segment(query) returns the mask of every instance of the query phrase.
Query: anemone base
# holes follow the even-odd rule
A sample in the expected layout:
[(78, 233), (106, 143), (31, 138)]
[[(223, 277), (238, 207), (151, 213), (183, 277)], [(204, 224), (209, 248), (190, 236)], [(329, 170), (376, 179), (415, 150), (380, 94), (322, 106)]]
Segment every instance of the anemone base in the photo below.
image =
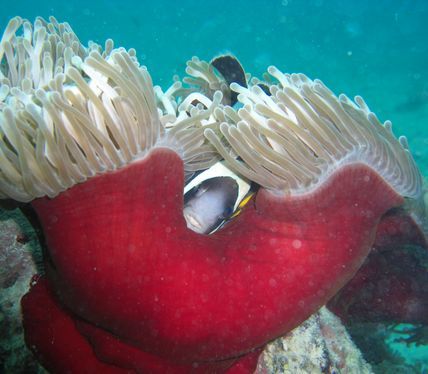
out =
[[(51, 291), (48, 281), (43, 277), (35, 276), (32, 281), (30, 290), (21, 300), (26, 343), (41, 364), (51, 373), (100, 373), (111, 374), (134, 373), (168, 373), (172, 374), (199, 373), (212, 373), (245, 374), (254, 372), (261, 349), (259, 349), (239, 358), (206, 363), (191, 363), (187, 365), (177, 364), (144, 352), (115, 338), (112, 334), (96, 326), (77, 318), (61, 307)], [(91, 340), (85, 338), (85, 333), (91, 332)]]
[[(403, 204), (403, 199), (384, 182), (372, 169), (362, 164), (349, 165), (338, 170), (317, 189), (304, 195), (285, 197), (260, 188), (255, 197), (232, 222), (208, 237), (189, 230), (183, 217), (183, 162), (174, 151), (159, 148), (152, 151), (144, 158), (122, 169), (95, 177), (64, 192), (53, 199), (38, 199), (32, 202), (42, 225), (48, 249), (46, 272), (51, 290), (45, 284), (34, 288), (23, 302), (28, 345), (37, 347), (41, 361), (47, 363), (47, 357), (56, 365), (62, 351), (64, 357), (59, 364), (65, 369), (88, 360), (88, 365), (113, 364), (120, 368), (148, 372), (251, 372), (257, 361), (255, 350), (296, 327), (330, 299), (352, 278), (368, 254), (375, 240), (377, 226), (384, 213)], [(74, 342), (76, 346), (72, 353), (83, 352), (83, 358), (67, 360), (67, 353), (62, 350)], [(51, 317), (46, 320), (45, 311), (37, 313), (38, 304), (45, 306), (44, 298), (50, 298)], [(42, 316), (42, 323), (34, 323), (34, 315)], [(51, 345), (62, 340), (59, 348)], [(71, 336), (64, 340), (64, 330)], [(58, 305), (64, 306), (68, 312), (64, 312)]]

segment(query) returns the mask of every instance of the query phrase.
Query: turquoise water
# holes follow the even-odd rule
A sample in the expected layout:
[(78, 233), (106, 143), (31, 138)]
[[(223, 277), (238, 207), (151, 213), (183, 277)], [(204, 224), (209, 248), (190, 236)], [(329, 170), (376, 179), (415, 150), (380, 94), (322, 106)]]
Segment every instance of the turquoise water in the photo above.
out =
[[(174, 74), (183, 74), (186, 61), (194, 55), (206, 60), (223, 53), (232, 53), (238, 57), (246, 70), (259, 77), (271, 63), (286, 72), (302, 72), (313, 78), (319, 78), (336, 93), (344, 93), (351, 97), (360, 94), (382, 121), (391, 119), (397, 135), (406, 135), (415, 158), (424, 175), (428, 175), (428, 0), (385, 1), (340, 1), (309, 0), (233, 1), (220, 0), (213, 2), (177, 1), (83, 1), (55, 2), (40, 0), (7, 2), (0, 15), (0, 29), (4, 28), (10, 18), (16, 15), (33, 20), (37, 16), (47, 17), (53, 15), (61, 22), (68, 21), (83, 43), (92, 40), (101, 44), (109, 37), (118, 45), (136, 49), (140, 62), (148, 67), (155, 83), (165, 88), (170, 85)], [(428, 359), (428, 351), (420, 347), (413, 350), (418, 359)]]
[(68, 21), (84, 44), (90, 39), (102, 44), (109, 37), (119, 45), (136, 48), (140, 62), (148, 66), (156, 84), (166, 87), (174, 74), (182, 74), (186, 60), (195, 55), (208, 60), (221, 53), (231, 52), (239, 58), (247, 71), (260, 76), (269, 64), (273, 64), (288, 72), (302, 72), (313, 78), (319, 78), (337, 93), (343, 92), (350, 96), (361, 94), (381, 120), (392, 119), (396, 134), (406, 134), (418, 164), (428, 175), (428, 68), (428, 44), (426, 40), (428, 33), (428, 4), (427, 0), (377, 1), (310, 0), (232, 1), (220, 0), (207, 2), (183, 1), (80, 1), (56, 2), (40, 0), (8, 2), (1, 12), (0, 25), (3, 28), (11, 16), (18, 15), (32, 20), (38, 15), (45, 17), (53, 14), (60, 21)]

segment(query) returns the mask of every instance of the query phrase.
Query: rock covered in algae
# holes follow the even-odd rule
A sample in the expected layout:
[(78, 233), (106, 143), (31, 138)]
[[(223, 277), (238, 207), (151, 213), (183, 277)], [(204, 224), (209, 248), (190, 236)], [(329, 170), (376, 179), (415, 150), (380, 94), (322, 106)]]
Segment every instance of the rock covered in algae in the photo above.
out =
[(311, 373), (316, 374), (326, 373), (347, 374), (355, 373), (366, 374), (373, 373), (371, 366), (364, 360), (361, 353), (352, 341), (341, 321), (332, 313), (324, 307), (299, 326), (284, 337), (276, 340), (267, 346), (259, 360), (257, 374), (276, 374), (281, 373), (288, 374)]
[(36, 373), (42, 371), (25, 345), (23, 335), (23, 329), (21, 319), (20, 299), (27, 292), (31, 278), (37, 271), (37, 264), (41, 261), (40, 248), (37, 237), (26, 219), (19, 211), (0, 211), (0, 327), (0, 372), (7, 373)]

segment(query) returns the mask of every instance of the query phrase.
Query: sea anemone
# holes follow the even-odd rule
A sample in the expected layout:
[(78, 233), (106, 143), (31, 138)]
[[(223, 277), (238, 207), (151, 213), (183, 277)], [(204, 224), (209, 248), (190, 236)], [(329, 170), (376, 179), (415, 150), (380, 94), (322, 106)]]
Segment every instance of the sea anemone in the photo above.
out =
[[(81, 183), (95, 175), (115, 170), (143, 157), (153, 148), (160, 145), (171, 148), (178, 152), (185, 163), (186, 172), (209, 167), (216, 159), (212, 148), (204, 139), (201, 128), (221, 97), (215, 94), (214, 102), (209, 99), (203, 100), (210, 108), (203, 111), (192, 105), (182, 105), (179, 118), (175, 117), (176, 110), (169, 101), (166, 107), (172, 109), (164, 114), (158, 107), (151, 79), (146, 68), (138, 65), (134, 50), (113, 49), (113, 41), (107, 40), (104, 51), (98, 44), (90, 43), (88, 49), (82, 46), (68, 24), (59, 24), (52, 16), (50, 24), (40, 18), (36, 19), (33, 28), (29, 22), (17, 17), (9, 21), (0, 44), (1, 118), (1, 160), (0, 197), (25, 202), (44, 196), (52, 198), (76, 184)], [(164, 122), (177, 126), (172, 133), (165, 135)], [(16, 32), (22, 26), (23, 36), (17, 36)], [(162, 105), (167, 102), (160, 97)]]
[[(220, 125), (221, 133), (233, 152), (228, 151), (213, 130), (207, 129), (205, 134), (233, 170), (266, 188), (280, 194), (297, 196), (311, 192), (325, 182), (334, 172), (347, 165), (359, 163), (367, 165), (376, 172), (400, 195), (420, 199), (422, 182), (420, 173), (409, 151), (406, 138), (402, 136), (397, 141), (392, 132), (392, 125), (389, 120), (382, 125), (360, 96), (356, 97), (354, 103), (343, 94), (338, 98), (319, 80), (312, 81), (303, 74), (284, 74), (272, 65), (267, 71), (278, 80), (278, 84), (269, 84), (269, 94), (257, 84), (247, 89), (234, 83), (230, 88), (239, 94), (239, 100), (244, 106), (237, 111), (237, 116)], [(241, 157), (242, 161), (237, 160), (236, 155)]]
[[(2, 92), (0, 107), (0, 198), (29, 202), (38, 215), (46, 240), (46, 277), (36, 280), (22, 302), (27, 344), (47, 369), (54, 372), (90, 370), (104, 372), (204, 372), (212, 370), (250, 372), (256, 363), (259, 350), (271, 340), (291, 330), (329, 300), (358, 270), (374, 243), (377, 226), (385, 212), (404, 205), (404, 198), (421, 200), (421, 178), (404, 138), (394, 139), (389, 121), (382, 126), (359, 97), (354, 104), (344, 97), (338, 98), (318, 81), (311, 81), (303, 75), (286, 75), (271, 67), (268, 72), (279, 82), (252, 82), (248, 88), (229, 81), (222, 69), (195, 59), (189, 65), (194, 78), (176, 82), (165, 92), (154, 86), (146, 69), (139, 66), (134, 50), (114, 49), (110, 40), (104, 49), (93, 43), (84, 48), (67, 24), (37, 19), (34, 25), (15, 17), (8, 25), (0, 45)], [(183, 214), (184, 177), (221, 159), (239, 175), (262, 186), (236, 217), (209, 236), (188, 230)], [(242, 108), (237, 110), (222, 101), (227, 92), (232, 105), (235, 91)], [(16, 34), (22, 24), (23, 36)]]

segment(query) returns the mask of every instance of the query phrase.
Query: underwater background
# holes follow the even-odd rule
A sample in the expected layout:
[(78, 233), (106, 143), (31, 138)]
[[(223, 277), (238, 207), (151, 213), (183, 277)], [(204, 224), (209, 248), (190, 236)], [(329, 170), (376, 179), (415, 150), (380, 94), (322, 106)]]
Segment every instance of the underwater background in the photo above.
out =
[[(313, 79), (318, 78), (337, 94), (344, 93), (350, 97), (361, 95), (382, 122), (388, 119), (392, 121), (395, 134), (407, 136), (413, 154), (424, 176), (428, 177), (428, 0), (380, 0), (375, 2), (367, 0), (354, 1), (334, 0), (263, 0), (172, 1), (161, 0), (153, 1), (56, 1), (39, 0), (4, 2), (0, 16), (0, 29), (3, 30), (11, 17), (18, 15), (33, 21), (36, 16), (47, 18), (52, 14), (61, 22), (68, 21), (83, 44), (91, 40), (103, 45), (106, 38), (112, 38), (117, 46), (136, 49), (139, 62), (147, 66), (155, 84), (168, 88), (175, 74), (183, 76), (186, 61), (195, 55), (207, 61), (220, 54), (232, 53), (240, 60), (245, 70), (260, 78), (270, 64), (286, 72), (301, 72)], [(410, 362), (428, 363), (428, 347), (394, 343), (394, 336), (388, 335), (390, 350), (399, 353)]]
[(107, 38), (112, 38), (117, 46), (136, 49), (139, 61), (147, 66), (155, 84), (161, 85), (164, 89), (170, 85), (174, 74), (184, 75), (185, 62), (195, 55), (208, 61), (221, 53), (234, 53), (247, 71), (260, 77), (269, 65), (275, 65), (285, 72), (303, 72), (311, 78), (319, 78), (337, 94), (344, 93), (350, 97), (361, 95), (382, 122), (388, 119), (392, 121), (396, 135), (406, 135), (414, 155), (424, 174), (428, 175), (428, 0), (359, 0), (261, 0), (171, 1), (162, 0), (116, 1), (112, 0), (94, 1), (20, 1), (7, 2), (0, 15), (0, 25), (3, 30), (11, 16), (18, 15), (33, 21), (36, 16), (48, 17), (53, 14), (60, 22), (68, 21), (84, 45), (90, 39), (102, 45)]

